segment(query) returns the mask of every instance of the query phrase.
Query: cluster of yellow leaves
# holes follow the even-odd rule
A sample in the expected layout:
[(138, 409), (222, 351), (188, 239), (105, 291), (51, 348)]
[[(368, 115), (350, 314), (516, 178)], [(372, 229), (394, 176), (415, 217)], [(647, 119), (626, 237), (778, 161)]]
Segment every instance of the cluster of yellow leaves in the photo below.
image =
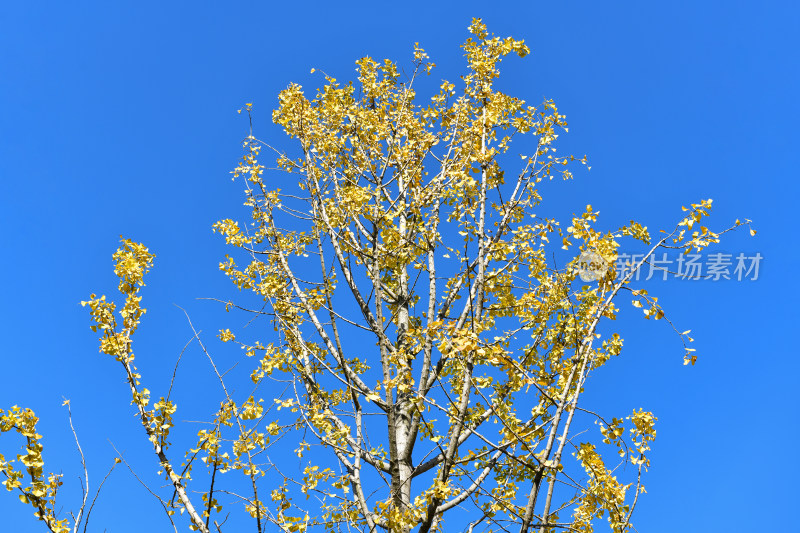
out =
[(237, 222), (229, 219), (225, 219), (214, 224), (213, 228), (215, 232), (218, 232), (225, 236), (226, 243), (241, 247), (243, 244), (252, 244), (252, 239), (244, 234), (240, 229)]
[(119, 290), (126, 298), (125, 303), (119, 314), (122, 319), (122, 331), (117, 331), (118, 324), (114, 315), (116, 305), (112, 302), (106, 302), (105, 296), (98, 297), (92, 293), (89, 301), (81, 301), (82, 306), (89, 306), (91, 316), (95, 324), (91, 330), (101, 332), (100, 351), (113, 356), (119, 361), (126, 364), (133, 361), (134, 356), (130, 349), (131, 337), (138, 327), (141, 317), (147, 311), (140, 306), (141, 298), (137, 293), (144, 284), (143, 278), (152, 265), (154, 257), (143, 244), (124, 239), (123, 244), (113, 255), (115, 262), (115, 273), (119, 278)]
[[(253, 462), (253, 454), (265, 450), (269, 443), (270, 435), (277, 435), (283, 430), (275, 423), (270, 423), (264, 431), (257, 431), (256, 427), (246, 427), (243, 422), (255, 422), (256, 426), (264, 416), (262, 401), (251, 396), (239, 405), (233, 399), (222, 402), (213, 422), (213, 428), (198, 430), (196, 447), (187, 451), (186, 455), (191, 458), (184, 463), (185, 471), (183, 478), (188, 480), (193, 464), (194, 457), (199, 457), (206, 467), (222, 474), (231, 471), (238, 471), (254, 480), (267, 474)], [(211, 509), (218, 513), (222, 510), (222, 505), (213, 497), (209, 502), (210, 494), (205, 494), (203, 498), (204, 504), (203, 516), (208, 517)], [(254, 501), (246, 505), (247, 511), (255, 518), (259, 512), (262, 519), (266, 516), (266, 510), (261, 502)], [(235, 428), (236, 436), (232, 439), (224, 435), (225, 428)]]
[(651, 238), (649, 233), (646, 227), (632, 220), (629, 225), (624, 227), (620, 229), (621, 235), (626, 236), (630, 236), (646, 244), (650, 244)]
[[(672, 242), (684, 242), (686, 229), (691, 230), (695, 223), (699, 223), (703, 216), (709, 216), (712, 205), (712, 199), (704, 200), (697, 204), (691, 204), (691, 208), (681, 207), (684, 212), (689, 211), (688, 215), (680, 221), (678, 225), (687, 228), (681, 230), (677, 237)], [(711, 231), (705, 226), (700, 225), (700, 230), (696, 230), (691, 233), (691, 239), (682, 245), (685, 247), (684, 254), (690, 253), (693, 249), (698, 252), (713, 243), (719, 243), (719, 234)]]
[(638, 411), (634, 411), (630, 419), (634, 426), (630, 431), (633, 438), (633, 443), (639, 455), (638, 457), (632, 457), (631, 459), (634, 464), (642, 464), (649, 467), (650, 462), (645, 453), (650, 450), (650, 443), (656, 438), (656, 432), (654, 426), (657, 419), (651, 412), (646, 412), (641, 409)]
[(658, 297), (652, 296), (649, 295), (647, 289), (638, 289), (630, 291), (632, 295), (638, 297), (632, 303), (633, 307), (642, 308), (645, 318), (650, 319), (652, 316), (655, 320), (659, 320), (664, 317), (664, 312), (658, 303)]
[(589, 533), (593, 531), (592, 521), (596, 518), (601, 518), (607, 513), (610, 526), (615, 533), (624, 533), (629, 530), (628, 516), (629, 506), (624, 504), (626, 492), (630, 485), (622, 485), (606, 466), (593, 444), (587, 443), (582, 443), (575, 455), (584, 468), (588, 477), (588, 481), (580, 498), (580, 504), (574, 511), (572, 529), (582, 533)]
[(160, 400), (153, 405), (153, 409), (148, 413), (149, 423), (152, 430), (153, 437), (151, 441), (155, 439), (162, 448), (168, 446), (168, 441), (166, 440), (169, 435), (170, 430), (174, 425), (172, 415), (177, 411), (177, 406), (172, 402), (161, 396)]
[(222, 342), (236, 341), (235, 340), (235, 335), (230, 331), (232, 330), (225, 328), (227, 329), (220, 330), (220, 332), (218, 336)]
[(233, 423), (232, 421), (235, 416), (235, 404), (232, 402), (223, 402), (218, 411), (213, 422), (214, 428), (210, 430), (203, 429), (198, 432), (198, 438), (197, 447), (188, 451), (187, 455), (192, 454), (193, 456), (202, 451), (201, 461), (209, 466), (214, 466), (224, 473), (230, 468), (230, 457), (228, 453), (221, 450), (223, 440), (222, 431), (222, 427), (232, 427)]
[[(23, 454), (18, 454), (15, 459), (8, 460), (0, 452), (0, 472), (4, 477), (2, 484), (9, 491), (18, 491), (20, 501), (31, 505), (35, 509), (34, 516), (45, 522), (52, 533), (66, 533), (70, 531), (68, 519), (57, 519), (55, 508), (57, 492), (62, 483), (60, 475), (44, 473), (44, 461), (42, 455), (43, 446), (40, 441), (42, 436), (37, 433), (36, 426), (38, 419), (31, 409), (21, 409), (17, 405), (6, 411), (0, 408), (0, 434), (13, 431), (24, 439)], [(16, 460), (24, 466), (24, 471), (15, 468)], [(28, 484), (23, 484), (24, 472), (29, 476)]]
[(140, 375), (132, 364), (135, 358), (132, 348), (132, 335), (137, 330), (141, 317), (147, 311), (140, 306), (141, 298), (138, 294), (140, 288), (144, 286), (144, 275), (149, 271), (155, 257), (143, 244), (123, 238), (121, 247), (114, 253), (115, 273), (119, 279), (118, 289), (125, 297), (125, 303), (119, 313), (122, 320), (121, 330), (114, 314), (116, 306), (113, 302), (106, 302), (105, 295), (98, 297), (93, 293), (88, 301), (81, 301), (82, 306), (89, 306), (91, 316), (95, 324), (91, 330), (101, 332), (100, 343), (100, 352), (111, 355), (125, 367), (127, 380), (131, 388), (132, 403), (137, 406), (151, 428), (150, 439), (154, 445), (164, 441), (171, 425), (171, 415), (174, 411), (173, 406), (162, 402), (158, 412), (146, 410), (151, 392), (146, 388), (140, 388)]
[[(630, 506), (625, 504), (625, 494), (632, 484), (622, 485), (605, 466), (594, 445), (583, 443), (575, 455), (581, 463), (589, 477), (589, 482), (585, 489), (579, 507), (575, 508), (573, 527), (582, 532), (592, 532), (592, 519), (603, 517), (606, 512), (613, 532), (623, 533), (629, 530)], [(613, 444), (617, 449), (619, 456), (624, 458), (628, 454), (628, 460), (634, 465), (646, 469), (650, 463), (646, 453), (650, 450), (650, 445), (656, 437), (655, 424), (657, 418), (651, 413), (640, 409), (624, 419), (614, 417), (608, 425), (600, 424), (600, 429), (605, 444)], [(628, 449), (623, 439), (625, 431), (624, 424), (626, 419), (631, 421), (632, 426), (629, 431), (632, 438), (633, 449)], [(637, 492), (645, 492), (644, 487), (638, 483)]]
[(620, 354), (623, 346), (623, 340), (618, 333), (613, 333), (610, 338), (603, 341), (602, 345), (602, 349), (598, 350), (593, 361), (593, 366), (596, 368), (606, 363), (609, 358)]

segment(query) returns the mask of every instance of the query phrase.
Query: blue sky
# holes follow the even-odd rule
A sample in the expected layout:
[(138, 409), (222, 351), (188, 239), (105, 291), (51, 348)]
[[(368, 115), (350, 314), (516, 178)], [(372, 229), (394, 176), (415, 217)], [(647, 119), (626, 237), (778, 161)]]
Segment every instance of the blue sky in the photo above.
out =
[[(527, 2), (490, 8), (486, 2), (320, 3), (212, 2), (136, 2), (6, 3), (0, 10), (0, 218), (3, 226), (0, 303), (0, 407), (29, 406), (40, 416), (47, 468), (65, 472), (65, 509), (75, 508), (78, 465), (61, 396), (69, 398), (95, 487), (114, 457), (109, 439), (155, 484), (156, 465), (134, 418), (119, 367), (99, 354), (82, 301), (92, 293), (114, 293), (111, 257), (121, 235), (146, 243), (158, 257), (143, 297), (147, 313), (137, 342), (140, 367), (153, 393), (168, 386), (175, 358), (192, 335), (179, 306), (186, 308), (210, 345), (219, 327), (240, 328), (247, 319), (225, 314), (201, 297), (236, 298), (235, 290), (216, 267), (227, 251), (210, 226), (223, 217), (242, 218), (240, 187), (230, 180), (248, 124), (235, 110), (253, 101), (258, 136), (289, 146), (269, 120), (279, 91), (294, 81), (312, 90), (322, 82), (312, 67), (345, 81), (354, 77), (354, 61), (365, 55), (410, 64), (413, 43), (418, 41), (437, 64), (430, 83), (457, 78), (465, 70), (460, 48), (472, 17), (482, 17), (494, 34), (525, 39), (533, 55), (503, 62), (501, 88), (532, 103), (552, 97), (571, 123), (559, 150), (588, 155), (592, 170), (550, 187), (546, 208), (564, 222), (590, 202), (610, 230), (634, 218), (651, 228), (670, 228), (690, 202), (714, 198), (713, 228), (725, 227), (737, 218), (752, 218), (757, 237), (741, 231), (724, 240), (719, 251), (763, 255), (758, 281), (648, 282), (680, 329), (692, 329), (701, 361), (693, 368), (683, 367), (680, 341), (662, 322), (625, 320), (625, 351), (599, 374), (586, 400), (616, 417), (644, 406), (660, 418), (652, 465), (635, 522), (640, 532), (770, 529), (790, 531), (796, 463), (791, 457), (798, 437), (796, 271), (798, 260), (796, 229), (798, 89), (799, 9), (791, 2)], [(166, 526), (157, 505), (126, 470), (115, 472), (93, 515), (91, 529), (125, 532)], [(190, 348), (184, 357), (199, 366), (177, 385), (179, 394), (202, 393), (187, 410), (212, 408), (216, 397), (199, 351)], [(16, 497), (0, 495), (0, 513), (7, 531), (43, 531)], [(136, 525), (121, 520), (122, 508), (137, 515)], [(0, 451), (13, 454), (3, 435)]]

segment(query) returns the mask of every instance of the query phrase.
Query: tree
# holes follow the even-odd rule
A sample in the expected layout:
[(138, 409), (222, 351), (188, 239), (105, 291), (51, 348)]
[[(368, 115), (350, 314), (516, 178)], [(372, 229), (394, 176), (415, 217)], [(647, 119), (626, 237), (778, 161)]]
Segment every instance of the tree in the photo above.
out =
[[(406, 79), (391, 61), (358, 60), (358, 83), (341, 84), (331, 76), (311, 101), (295, 83), (282, 92), (272, 118), (298, 146), (294, 155), (269, 146), (251, 133), (244, 141), (245, 156), (232, 174), (244, 183), (252, 223), (221, 220), (214, 227), (237, 252), (219, 265), (239, 289), (252, 292), (256, 305), (223, 301), (227, 308), (251, 313), (272, 325), (262, 340), (244, 340), (226, 328), (219, 332), (220, 341), (238, 343), (256, 360), (251, 378), (255, 385), (272, 385), (266, 397), (234, 395), (196, 330), (195, 337), (213, 365), (221, 390), (220, 408), (179, 467), (169, 441), (176, 405), (167, 394), (154, 403), (133, 362), (132, 339), (143, 315), (140, 291), (155, 256), (143, 245), (126, 239), (114, 255), (123, 308), (93, 294), (87, 303), (102, 350), (122, 365), (134, 407), (174, 496), (157, 495), (171, 523), (176, 509), (187, 516), (193, 531), (221, 531), (222, 497), (244, 506), (256, 530), (392, 531), (592, 531), (599, 518), (607, 519), (613, 532), (629, 531), (655, 436), (655, 415), (640, 409), (618, 419), (588, 411), (578, 402), (593, 371), (621, 352), (622, 337), (609, 329), (622, 293), (630, 293), (647, 318), (666, 319), (655, 297), (630, 285), (634, 275), (658, 249), (700, 250), (716, 242), (725, 231), (714, 232), (699, 223), (711, 210), (711, 199), (692, 204), (675, 228), (652, 240), (647, 228), (635, 222), (611, 232), (595, 229), (598, 214), (589, 205), (564, 231), (555, 219), (537, 216), (544, 180), (572, 178), (571, 165), (587, 159), (556, 155), (555, 140), (568, 124), (550, 99), (534, 107), (493, 87), (501, 60), (509, 54), (528, 55), (524, 41), (491, 36), (480, 19), (473, 20), (463, 47), (469, 66), (460, 88), (445, 80), (427, 104), (417, 104), (415, 82), (434, 68), (423, 48), (414, 45), (414, 72)], [(16, 491), (53, 533), (76, 531), (92, 511), (87, 490), (73, 523), (57, 516), (55, 503), (61, 476), (45, 473), (35, 414), (30, 409), (0, 410), (0, 432), (15, 432), (24, 439), (24, 454), (0, 462), (6, 489)], [(282, 440), (293, 439), (303, 467), (297, 475), (263, 453)], [(643, 258), (623, 273), (614, 268), (620, 243), (628, 237), (647, 245)], [(259, 162), (263, 148), (276, 152), (278, 170), (294, 177), (283, 181)], [(580, 251), (577, 258), (558, 267), (551, 248)], [(685, 345), (685, 365), (696, 361), (688, 333), (676, 331)], [(634, 466), (620, 475), (608, 463), (609, 449), (619, 462)], [(509, 157), (512, 139), (524, 146), (519, 160)], [(600, 426), (576, 440), (591, 420)]]

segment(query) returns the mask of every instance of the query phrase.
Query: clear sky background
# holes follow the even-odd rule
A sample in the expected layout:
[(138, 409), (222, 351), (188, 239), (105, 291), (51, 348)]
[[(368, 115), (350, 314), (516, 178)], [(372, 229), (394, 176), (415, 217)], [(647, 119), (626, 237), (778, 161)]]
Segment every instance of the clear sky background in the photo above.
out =
[[(548, 210), (564, 222), (590, 202), (610, 230), (634, 218), (653, 230), (672, 227), (684, 204), (714, 198), (713, 228), (723, 228), (738, 218), (751, 218), (759, 234), (751, 239), (744, 229), (724, 240), (719, 251), (763, 255), (758, 281), (650, 281), (642, 285), (657, 296), (680, 330), (692, 328), (700, 358), (696, 367), (683, 367), (681, 343), (664, 322), (647, 323), (624, 305), (626, 350), (590, 382), (589, 405), (616, 417), (643, 406), (659, 416), (653, 462), (635, 520), (639, 532), (795, 530), (798, 422), (797, 273), (798, 56), (800, 12), (793, 2), (531, 2), (491, 4), (484, 2), (317, 3), (303, 2), (5, 2), (0, 9), (0, 297), (0, 407), (29, 406), (40, 416), (47, 469), (65, 472), (64, 510), (77, 509), (79, 461), (61, 401), (69, 397), (95, 488), (114, 457), (110, 439), (155, 487), (157, 466), (135, 418), (119, 366), (99, 353), (86, 310), (78, 304), (93, 292), (115, 294), (111, 257), (121, 235), (146, 243), (158, 258), (143, 295), (148, 311), (137, 339), (137, 362), (156, 397), (168, 386), (174, 360), (192, 334), (177, 304), (187, 309), (208, 343), (224, 361), (235, 361), (238, 353), (225, 352), (213, 336), (220, 327), (241, 328), (248, 317), (229, 315), (198, 297), (237, 298), (235, 289), (216, 268), (227, 249), (210, 228), (217, 219), (245, 217), (240, 188), (228, 176), (239, 158), (248, 123), (235, 110), (253, 101), (257, 134), (281, 146), (290, 146), (269, 122), (278, 92), (294, 81), (306, 86), (309, 95), (323, 80), (313, 67), (344, 81), (354, 78), (354, 60), (366, 55), (410, 65), (413, 43), (418, 40), (439, 66), (425, 82), (456, 81), (466, 66), (460, 48), (472, 16), (482, 17), (494, 34), (525, 39), (533, 54), (523, 60), (510, 56), (502, 65), (502, 89), (533, 103), (552, 97), (571, 124), (559, 151), (589, 155), (591, 173), (578, 169), (573, 182), (552, 184), (545, 198)], [(157, 504), (125, 469), (115, 471), (92, 516), (91, 531), (164, 531), (168, 525)], [(198, 349), (189, 348), (176, 386), (178, 397), (200, 393), (195, 404), (179, 404), (178, 420), (194, 409), (207, 416), (219, 397)], [(0, 531), (45, 531), (15, 496), (0, 493)], [(7, 435), (1, 435), (0, 452), (14, 455)]]

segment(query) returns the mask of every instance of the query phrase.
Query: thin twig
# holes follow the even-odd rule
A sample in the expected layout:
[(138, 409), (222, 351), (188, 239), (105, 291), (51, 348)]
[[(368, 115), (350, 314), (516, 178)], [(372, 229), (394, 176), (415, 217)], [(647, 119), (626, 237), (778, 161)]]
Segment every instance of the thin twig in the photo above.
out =
[(178, 367), (183, 355), (185, 351), (191, 343), (193, 341), (198, 337), (195, 334), (185, 345), (181, 351), (175, 365), (170, 383), (166, 400), (168, 403), (170, 398)]
[(62, 396), (63, 400), (64, 400), (62, 405), (66, 405), (68, 409), (68, 414), (69, 424), (72, 432), (79, 452), (84, 473), (85, 487), (83, 491), (83, 498), (81, 506), (73, 528), (73, 533), (77, 533), (87, 501), (89, 489), (89, 483), (88, 470), (86, 464), (85, 457), (79, 442), (77, 434), (72, 421), (70, 400), (69, 400)]
[(101, 490), (106, 480), (110, 475), (113, 471), (118, 463), (122, 461), (116, 458), (111, 467), (101, 482), (89, 507), (84, 524), (83, 533), (86, 533), (91, 513), (96, 502), (99, 496)]
[(113, 442), (109, 441), (109, 442), (117, 454), (119, 459), (123, 462), (136, 479), (152, 496), (156, 498), (161, 505), (171, 524), (175, 532), (178, 533), (177, 527), (176, 527), (171, 515), (163, 499), (150, 489), (139, 477), (125, 459), (121, 452), (114, 446)]

